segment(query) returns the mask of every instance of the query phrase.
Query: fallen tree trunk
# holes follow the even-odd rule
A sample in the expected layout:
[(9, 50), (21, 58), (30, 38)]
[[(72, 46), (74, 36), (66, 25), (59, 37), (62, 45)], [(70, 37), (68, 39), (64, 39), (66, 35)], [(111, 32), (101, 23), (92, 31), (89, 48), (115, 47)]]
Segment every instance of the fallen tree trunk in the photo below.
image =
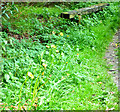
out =
[(78, 15), (79, 21), (79, 23), (82, 17), (82, 15), (88, 14), (99, 11), (103, 10), (106, 6), (110, 6), (109, 5), (108, 3), (101, 3), (99, 4), (88, 7), (79, 9), (66, 12), (62, 12), (60, 16), (63, 18), (65, 18), (70, 19), (75, 17), (75, 15)]

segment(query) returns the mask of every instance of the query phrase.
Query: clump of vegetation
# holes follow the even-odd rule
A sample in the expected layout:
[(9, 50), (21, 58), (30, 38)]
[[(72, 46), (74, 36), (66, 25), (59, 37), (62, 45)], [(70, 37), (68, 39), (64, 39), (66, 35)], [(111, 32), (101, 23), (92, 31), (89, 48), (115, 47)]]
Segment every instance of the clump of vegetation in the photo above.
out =
[[(37, 110), (44, 110), (48, 109), (59, 110), (102, 110), (111, 109), (118, 110), (118, 93), (116, 85), (114, 84), (112, 76), (107, 73), (108, 67), (106, 66), (106, 62), (103, 58), (105, 53), (106, 48), (111, 40), (115, 32), (118, 27), (120, 22), (118, 18), (118, 3), (110, 3), (109, 7), (100, 12), (89, 15), (84, 16), (81, 24), (77, 24), (76, 21), (72, 21), (62, 18), (58, 17), (58, 16), (62, 10), (64, 4), (60, 5), (61, 9), (57, 7), (47, 7), (28, 6), (20, 6), (16, 3), (15, 5), (18, 10), (18, 12), (15, 11), (8, 19), (3, 21), (2, 25), (7, 28), (7, 32), (3, 28), (3, 32), (0, 33), (1, 37), (2, 57), (2, 67), (1, 71), (2, 75), (1, 102), (0, 107), (4, 110), (14, 110), (23, 109), (28, 110), (32, 109)], [(73, 3), (69, 9), (74, 9), (75, 6), (80, 7), (88, 6), (96, 3), (90, 3), (87, 5), (87, 3)], [(54, 10), (58, 10), (58, 13), (54, 13)], [(69, 8), (67, 6), (66, 10)]]

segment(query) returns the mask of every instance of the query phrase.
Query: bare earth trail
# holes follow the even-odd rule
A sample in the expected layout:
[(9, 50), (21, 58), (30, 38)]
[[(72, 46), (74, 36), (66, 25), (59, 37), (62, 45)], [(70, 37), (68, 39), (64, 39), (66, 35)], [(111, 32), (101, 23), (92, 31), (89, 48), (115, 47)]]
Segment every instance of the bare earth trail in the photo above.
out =
[(117, 51), (118, 53), (118, 49), (120, 42), (120, 38), (119, 40), (120, 36), (120, 28), (114, 36), (111, 43), (110, 43), (108, 48), (107, 49), (105, 56), (106, 60), (107, 58), (107, 63), (108, 65), (112, 65), (112, 69), (111, 67), (108, 72), (110, 75), (113, 75), (114, 81), (115, 82), (117, 87), (120, 87), (120, 83), (118, 83), (119, 81), (117, 80), (120, 80), (118, 69), (118, 55)]

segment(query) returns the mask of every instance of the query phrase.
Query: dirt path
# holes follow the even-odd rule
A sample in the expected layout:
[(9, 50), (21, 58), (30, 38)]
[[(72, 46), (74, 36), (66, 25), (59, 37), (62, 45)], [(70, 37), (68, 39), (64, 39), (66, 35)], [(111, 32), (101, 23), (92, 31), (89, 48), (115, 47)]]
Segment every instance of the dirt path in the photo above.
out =
[(105, 57), (107, 59), (107, 63), (108, 65), (112, 65), (113, 66), (109, 69), (108, 73), (111, 75), (113, 75), (114, 81), (115, 82), (117, 87), (120, 87), (120, 83), (118, 83), (119, 81), (117, 80), (120, 80), (118, 73), (118, 52), (117, 54), (119, 45), (120, 42), (120, 39), (117, 37), (120, 36), (120, 28), (115, 35), (114, 34), (113, 40), (110, 44), (106, 52)]

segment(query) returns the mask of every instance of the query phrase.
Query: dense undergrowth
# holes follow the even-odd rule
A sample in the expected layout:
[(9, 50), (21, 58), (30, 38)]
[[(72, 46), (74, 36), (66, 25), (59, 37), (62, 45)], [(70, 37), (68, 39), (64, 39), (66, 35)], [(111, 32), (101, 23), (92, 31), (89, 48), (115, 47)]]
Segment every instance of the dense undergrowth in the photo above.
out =
[[(8, 109), (13, 110), (21, 109), (30, 110), (28, 109), (45, 110), (50, 109), (57, 110), (102, 110), (111, 109), (118, 110), (118, 89), (113, 81), (113, 78), (106, 71), (110, 68), (106, 64), (104, 57), (105, 52), (106, 48), (111, 40), (118, 27), (120, 22), (118, 16), (118, 3), (110, 3), (110, 6), (102, 11), (88, 15), (84, 16), (79, 25), (77, 22), (77, 17), (72, 21), (58, 17), (59, 14), (64, 10), (68, 10), (68, 7), (63, 9), (63, 5), (58, 6), (54, 7), (46, 8), (34, 6), (22, 6), (16, 5), (19, 12), (14, 12), (14, 14), (10, 15), (10, 19), (5, 18), (2, 24), (3, 26), (3, 32), (0, 33), (1, 37), (2, 55), (2, 67), (1, 71), (3, 78), (2, 77), (1, 100), (1, 106), (3, 110)], [(78, 4), (73, 4), (69, 9), (73, 8), (77, 5), (78, 8), (80, 8), (80, 4), (82, 4), (81, 8), (82, 7), (91, 5), (90, 3), (80, 3)], [(57, 10), (57, 13), (54, 13), (54, 10)]]

